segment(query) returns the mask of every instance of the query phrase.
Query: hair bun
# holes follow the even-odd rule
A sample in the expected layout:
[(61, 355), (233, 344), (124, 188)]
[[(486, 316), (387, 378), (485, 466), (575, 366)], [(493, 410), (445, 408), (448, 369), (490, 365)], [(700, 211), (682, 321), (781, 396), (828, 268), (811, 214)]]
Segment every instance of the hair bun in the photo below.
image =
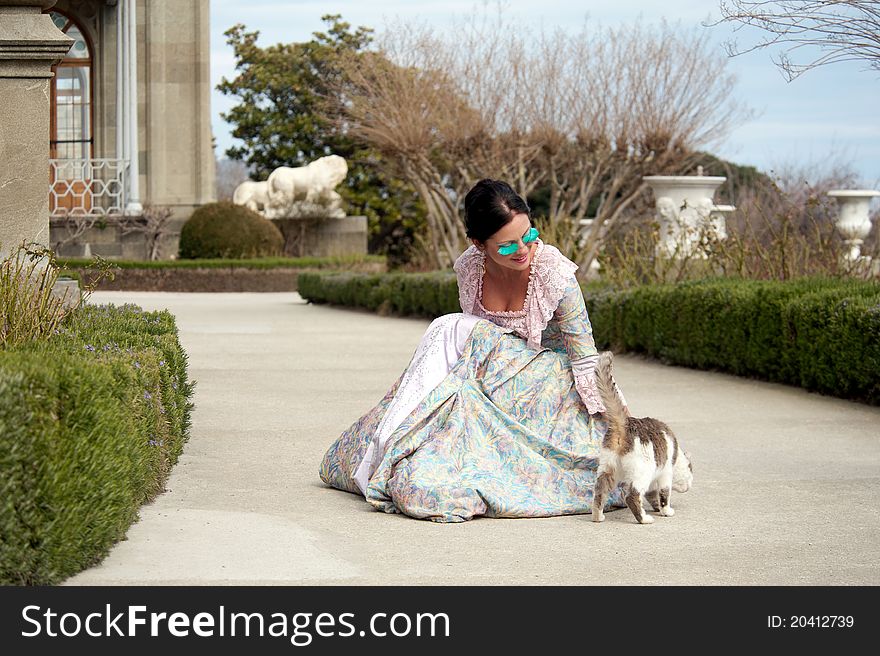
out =
[(490, 237), (512, 220), (515, 215), (520, 214), (530, 215), (530, 209), (524, 199), (516, 193), (507, 182), (486, 178), (478, 181), (467, 193), (464, 200), (465, 224), (466, 234), (469, 238), (484, 241)]

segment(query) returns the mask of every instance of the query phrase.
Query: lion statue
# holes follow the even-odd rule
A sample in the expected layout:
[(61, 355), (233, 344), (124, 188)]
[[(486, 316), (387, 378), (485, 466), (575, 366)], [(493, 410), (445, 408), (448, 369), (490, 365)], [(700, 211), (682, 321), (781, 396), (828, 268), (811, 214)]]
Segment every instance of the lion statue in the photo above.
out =
[(248, 180), (238, 185), (234, 191), (233, 196), (233, 203), (237, 205), (243, 205), (256, 212), (264, 211), (268, 203), (268, 197), (267, 192), (268, 186), (266, 181), (259, 182)]
[(265, 206), (264, 214), (268, 219), (325, 217), (332, 218), (342, 218), (346, 216), (342, 208), (342, 197), (333, 189), (345, 179), (348, 169), (345, 159), (336, 155), (329, 155), (318, 159), (302, 167), (279, 167), (270, 174), (266, 182), (267, 187), (266, 191), (268, 202)]

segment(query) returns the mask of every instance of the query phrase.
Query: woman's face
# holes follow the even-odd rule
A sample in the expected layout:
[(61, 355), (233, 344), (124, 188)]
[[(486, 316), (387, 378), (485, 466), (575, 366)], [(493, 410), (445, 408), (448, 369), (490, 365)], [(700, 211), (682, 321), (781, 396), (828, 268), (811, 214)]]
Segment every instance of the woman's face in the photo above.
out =
[[(523, 212), (514, 216), (511, 220), (483, 243), (473, 240), (478, 249), (482, 246), (487, 257), (502, 267), (520, 271), (529, 269), (536, 246), (536, 242), (524, 243), (523, 239), (528, 233), (532, 226), (528, 215)], [(498, 252), (500, 247), (506, 252), (513, 245), (515, 249), (512, 253), (504, 255)]]

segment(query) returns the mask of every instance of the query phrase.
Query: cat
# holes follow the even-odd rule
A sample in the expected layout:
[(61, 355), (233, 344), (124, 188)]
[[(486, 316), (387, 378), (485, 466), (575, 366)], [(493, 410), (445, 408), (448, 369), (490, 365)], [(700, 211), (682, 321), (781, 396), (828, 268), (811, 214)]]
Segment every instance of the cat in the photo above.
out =
[(672, 517), (674, 512), (670, 504), (671, 491), (685, 492), (692, 486), (693, 476), (691, 460), (667, 425), (657, 419), (632, 417), (615, 389), (612, 373), (613, 354), (607, 351), (600, 354), (596, 372), (596, 387), (605, 406), (608, 428), (602, 444), (596, 481), (594, 485), (592, 516), (594, 522), (604, 522), (603, 508), (608, 495), (620, 481), (628, 484), (627, 505), (640, 524), (654, 523), (654, 517), (646, 513), (642, 505), (643, 494), (661, 516)]

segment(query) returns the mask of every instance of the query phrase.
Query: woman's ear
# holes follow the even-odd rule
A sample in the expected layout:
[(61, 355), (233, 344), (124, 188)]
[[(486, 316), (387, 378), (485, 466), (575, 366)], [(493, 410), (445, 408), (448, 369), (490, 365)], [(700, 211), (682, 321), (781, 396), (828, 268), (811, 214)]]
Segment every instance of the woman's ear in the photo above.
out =
[(476, 239), (471, 238), (471, 240), (473, 244), (478, 250), (485, 251), (486, 247), (484, 243)]

